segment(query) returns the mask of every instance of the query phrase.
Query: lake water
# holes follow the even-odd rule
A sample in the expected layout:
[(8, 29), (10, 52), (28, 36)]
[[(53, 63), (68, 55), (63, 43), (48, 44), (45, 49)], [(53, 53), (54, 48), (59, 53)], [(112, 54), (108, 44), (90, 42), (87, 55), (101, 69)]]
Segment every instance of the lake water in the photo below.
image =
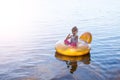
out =
[[(0, 80), (120, 80), (120, 0), (58, 0), (7, 0), (2, 0), (0, 3), (0, 11), (1, 9), (0, 16)], [(91, 32), (93, 36), (93, 40), (91, 44), (91, 49), (90, 54), (77, 58), (80, 60), (74, 61), (69, 61), (61, 60), (66, 56), (57, 55), (54, 48), (56, 42), (65, 38), (68, 33), (71, 33), (71, 28), (76, 25), (79, 29), (79, 35), (86, 31)]]

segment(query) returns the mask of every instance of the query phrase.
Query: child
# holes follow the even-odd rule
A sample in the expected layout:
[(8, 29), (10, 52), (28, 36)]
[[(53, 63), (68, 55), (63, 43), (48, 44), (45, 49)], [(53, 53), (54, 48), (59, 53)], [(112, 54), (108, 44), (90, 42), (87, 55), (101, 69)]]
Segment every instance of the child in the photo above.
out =
[[(73, 47), (77, 47), (78, 39), (78, 34), (77, 36), (78, 30), (78, 29), (75, 25), (72, 29), (72, 35), (68, 34), (68, 35), (64, 41), (65, 44), (68, 45), (69, 45)], [(70, 38), (70, 42), (69, 40)]]

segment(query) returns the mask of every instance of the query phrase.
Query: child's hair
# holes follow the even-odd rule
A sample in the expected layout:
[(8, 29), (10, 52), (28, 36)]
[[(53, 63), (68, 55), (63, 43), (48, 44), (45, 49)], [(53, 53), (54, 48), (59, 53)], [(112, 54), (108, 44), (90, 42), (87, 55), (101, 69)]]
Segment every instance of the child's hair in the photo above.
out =
[(72, 32), (77, 31), (78, 31), (78, 29), (75, 25), (72, 29)]

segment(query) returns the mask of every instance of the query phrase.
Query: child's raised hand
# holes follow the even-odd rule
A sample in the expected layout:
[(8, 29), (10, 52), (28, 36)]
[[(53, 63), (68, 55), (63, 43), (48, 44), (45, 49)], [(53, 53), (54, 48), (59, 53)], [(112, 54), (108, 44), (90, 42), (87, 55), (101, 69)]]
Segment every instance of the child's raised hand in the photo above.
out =
[(69, 33), (66, 38), (66, 39), (70, 39), (71, 37), (71, 35)]

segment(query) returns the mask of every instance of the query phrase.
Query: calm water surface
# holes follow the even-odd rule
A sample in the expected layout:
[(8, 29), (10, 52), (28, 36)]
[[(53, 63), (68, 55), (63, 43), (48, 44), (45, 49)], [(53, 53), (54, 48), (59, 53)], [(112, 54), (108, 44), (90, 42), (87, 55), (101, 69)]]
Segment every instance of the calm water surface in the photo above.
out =
[[(12, 0), (8, 1), (0, 1), (1, 6), (0, 21), (0, 76), (0, 80), (120, 80), (120, 1), (118, 0), (62, 0), (58, 1), (58, 0)], [(79, 29), (79, 35), (87, 31), (91, 32), (93, 36), (93, 40), (91, 46), (92, 48), (90, 54), (80, 57), (73, 58), (60, 55), (56, 54), (54, 47), (56, 42), (60, 40), (64, 39), (67, 34), (71, 32), (71, 28), (76, 25)], [(68, 61), (64, 59), (71, 59)]]

